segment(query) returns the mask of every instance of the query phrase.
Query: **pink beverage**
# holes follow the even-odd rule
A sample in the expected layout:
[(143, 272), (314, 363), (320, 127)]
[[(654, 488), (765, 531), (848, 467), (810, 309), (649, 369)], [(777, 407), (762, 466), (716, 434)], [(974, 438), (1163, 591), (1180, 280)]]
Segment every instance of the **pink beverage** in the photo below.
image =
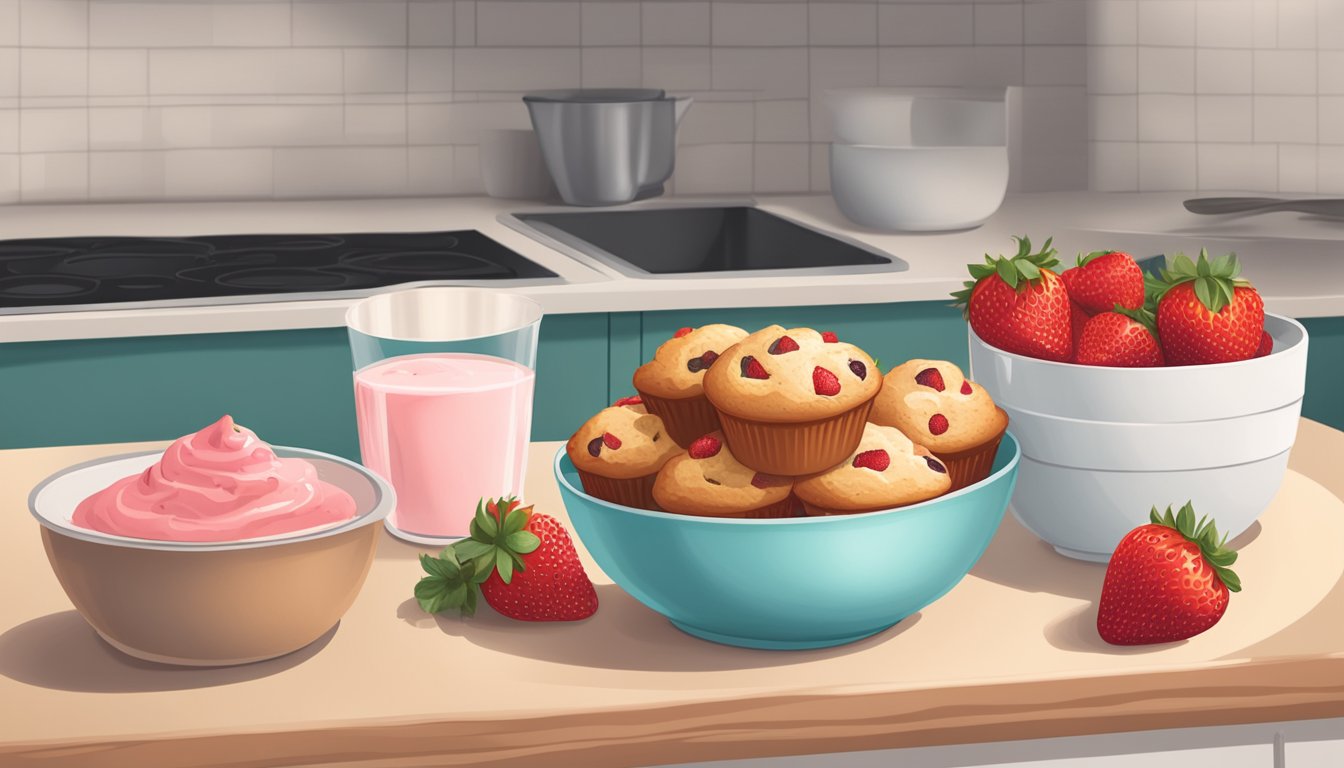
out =
[(357, 371), (354, 377), (358, 429), (363, 463), (392, 484), (398, 501), (388, 523), (400, 532), (428, 538), (466, 537), (478, 501), (483, 497), (522, 496), (533, 401), (534, 372), (524, 365), (491, 356), (460, 353), (433, 353), (392, 358)]

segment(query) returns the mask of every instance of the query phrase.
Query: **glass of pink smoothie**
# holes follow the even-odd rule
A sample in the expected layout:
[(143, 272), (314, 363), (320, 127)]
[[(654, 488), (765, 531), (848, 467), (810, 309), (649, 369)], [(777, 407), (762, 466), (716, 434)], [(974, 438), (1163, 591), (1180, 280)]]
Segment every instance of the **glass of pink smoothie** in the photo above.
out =
[(363, 463), (394, 486), (399, 502), (385, 524), (391, 533), (408, 541), (437, 545), (466, 535), (479, 498), (513, 495), (522, 497), (532, 413), (537, 337), (542, 314), (538, 304), (517, 294), (468, 288), (434, 287), (380, 294), (357, 303), (346, 314), (352, 352), (357, 423)]

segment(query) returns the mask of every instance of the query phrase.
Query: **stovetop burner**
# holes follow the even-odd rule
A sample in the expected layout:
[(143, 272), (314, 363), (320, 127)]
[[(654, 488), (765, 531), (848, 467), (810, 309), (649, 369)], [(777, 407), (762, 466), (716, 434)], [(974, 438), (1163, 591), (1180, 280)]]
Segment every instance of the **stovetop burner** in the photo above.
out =
[(277, 294), (299, 294), (301, 299), (422, 281), (520, 280), (554, 278), (558, 275), (474, 230), (447, 232), (361, 233), (330, 235), (229, 235), (183, 238), (87, 237), (0, 241), (0, 309), (142, 302), (208, 303), (256, 295), (257, 300), (273, 300)]

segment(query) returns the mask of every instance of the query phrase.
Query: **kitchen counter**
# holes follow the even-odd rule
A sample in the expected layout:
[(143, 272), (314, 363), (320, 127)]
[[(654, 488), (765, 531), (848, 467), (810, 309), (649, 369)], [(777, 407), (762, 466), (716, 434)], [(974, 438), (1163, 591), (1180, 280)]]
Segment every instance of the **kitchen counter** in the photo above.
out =
[[(105, 646), (71, 608), (45, 561), (36, 524), (24, 509), (29, 487), (68, 464), (150, 443), (0, 451), (0, 559), (8, 595), (0, 604), (0, 762), (7, 766), (246, 766), (256, 768), (305, 762), (345, 766), (537, 765), (544, 754), (560, 765), (631, 766), (709, 759), (957, 743), (1344, 716), (1344, 554), (1320, 543), (1344, 541), (1344, 480), (1335, 465), (1344, 448), (1344, 433), (1304, 420), (1283, 488), (1258, 525), (1241, 537), (1237, 569), (1245, 585), (1218, 627), (1173, 645), (1124, 649), (1107, 646), (1094, 634), (1095, 606), (1104, 568), (1061, 558), (1008, 517), (972, 574), (944, 598), (886, 632), (846, 647), (806, 652), (755, 651), (714, 645), (682, 634), (611, 584), (582, 552), (601, 599), (596, 617), (576, 624), (534, 625), (506, 621), (485, 607), (475, 619), (426, 616), (410, 596), (420, 572), (414, 548), (384, 536), (366, 586), (338, 628), (308, 649), (270, 662), (218, 670), (170, 669), (131, 660)], [(564, 517), (549, 467), (558, 443), (533, 444), (526, 494), (541, 510)]]
[[(863, 230), (842, 217), (829, 196), (768, 196), (755, 199), (760, 208), (825, 231), (836, 233), (901, 258), (910, 269), (876, 274), (777, 275), (722, 278), (630, 278), (598, 262), (564, 255), (503, 224), (498, 217), (509, 213), (568, 208), (486, 198), (454, 198), (288, 202), (25, 206), (0, 209), (0, 239), (84, 235), (196, 235), (201, 234), (476, 229), (561, 275), (567, 284), (518, 289), (538, 299), (549, 314), (739, 307), (801, 306), (947, 300), (966, 278), (965, 263), (1012, 249), (1013, 234), (1030, 234), (1038, 243), (1052, 234), (1066, 264), (1076, 252), (1102, 247), (1127, 249), (1140, 256), (1207, 245), (1212, 251), (1239, 250), (1270, 311), (1303, 317), (1344, 315), (1344, 259), (1337, 258), (1344, 223), (1292, 214), (1245, 217), (1198, 217), (1183, 211), (1180, 193), (1111, 193), (1061, 192), (1010, 195), (1000, 210), (981, 228), (954, 233), (895, 235)], [(0, 342), (331, 327), (341, 326), (349, 300), (315, 300), (205, 307), (86, 311), (0, 316)], [(725, 202), (686, 198), (650, 199), (629, 208)]]

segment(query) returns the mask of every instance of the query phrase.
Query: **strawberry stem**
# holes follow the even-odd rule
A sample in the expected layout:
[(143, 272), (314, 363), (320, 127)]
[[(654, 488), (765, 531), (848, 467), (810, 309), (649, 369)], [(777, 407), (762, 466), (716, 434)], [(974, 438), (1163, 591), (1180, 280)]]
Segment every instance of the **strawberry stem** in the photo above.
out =
[(1013, 237), (1018, 246), (1017, 251), (1012, 257), (984, 255), (984, 264), (968, 264), (968, 271), (973, 279), (965, 282), (964, 289), (951, 293), (955, 300), (953, 304), (968, 313), (971, 294), (976, 286), (983, 280), (996, 276), (1013, 289), (1022, 290), (1040, 280), (1042, 272), (1058, 265), (1057, 252), (1052, 246), (1053, 238), (1048, 238), (1038, 253), (1034, 252), (1029, 236)]
[(1229, 568), (1237, 559), (1237, 552), (1226, 548), (1226, 534), (1220, 540), (1214, 521), (1206, 516), (1196, 521), (1192, 503), (1187, 501), (1174, 516), (1170, 505), (1164, 513), (1159, 513), (1155, 505), (1150, 511), (1150, 522), (1171, 528), (1199, 547), (1204, 558), (1208, 561), (1218, 577), (1230, 592), (1239, 592), (1241, 588), (1240, 578)]
[(474, 615), (478, 586), (496, 572), (505, 584), (511, 583), (514, 572), (526, 570), (522, 556), (537, 550), (541, 539), (525, 529), (530, 522), (533, 506), (521, 507), (515, 496), (504, 499), (479, 500), (469, 531), (470, 536), (447, 547), (435, 558), (421, 554), (421, 566), (429, 575), (422, 578), (415, 588), (416, 599), (426, 612), (435, 613), (451, 608), (458, 608), (464, 616)]
[(1236, 287), (1247, 287), (1251, 284), (1240, 276), (1240, 267), (1235, 253), (1228, 253), (1209, 261), (1206, 249), (1201, 249), (1197, 262), (1182, 253), (1176, 254), (1160, 272), (1160, 278), (1145, 278), (1146, 293), (1154, 300), (1158, 300), (1173, 287), (1188, 282), (1194, 282), (1194, 291), (1199, 301), (1214, 315), (1233, 301)]

